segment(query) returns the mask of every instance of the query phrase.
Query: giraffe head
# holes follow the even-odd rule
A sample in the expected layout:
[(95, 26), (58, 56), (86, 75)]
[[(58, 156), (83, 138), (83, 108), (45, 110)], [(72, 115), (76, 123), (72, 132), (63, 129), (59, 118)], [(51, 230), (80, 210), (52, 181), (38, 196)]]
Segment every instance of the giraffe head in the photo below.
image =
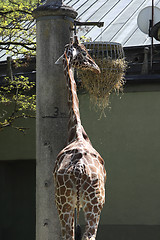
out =
[(80, 44), (78, 40), (77, 36), (74, 36), (74, 38), (72, 42), (70, 44), (66, 45), (65, 50), (66, 55), (71, 65), (71, 67), (86, 70), (90, 70), (96, 73), (100, 73), (100, 69), (93, 59), (92, 59), (87, 50), (84, 46), (85, 45)]

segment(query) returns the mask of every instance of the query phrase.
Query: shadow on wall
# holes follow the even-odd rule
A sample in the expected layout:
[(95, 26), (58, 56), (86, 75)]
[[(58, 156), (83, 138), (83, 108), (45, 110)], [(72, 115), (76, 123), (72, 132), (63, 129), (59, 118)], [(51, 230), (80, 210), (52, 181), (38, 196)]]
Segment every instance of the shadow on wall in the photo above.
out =
[(35, 169), (36, 165), (35, 160), (20, 161), (0, 161), (0, 187), (1, 191), (0, 198), (0, 204), (1, 208), (0, 213), (0, 239), (3, 240), (35, 240), (35, 214), (36, 210), (35, 201)]
[(103, 240), (101, 239), (112, 240), (159, 240), (160, 238), (160, 226), (142, 225), (100, 225), (99, 228), (97, 236), (97, 240)]

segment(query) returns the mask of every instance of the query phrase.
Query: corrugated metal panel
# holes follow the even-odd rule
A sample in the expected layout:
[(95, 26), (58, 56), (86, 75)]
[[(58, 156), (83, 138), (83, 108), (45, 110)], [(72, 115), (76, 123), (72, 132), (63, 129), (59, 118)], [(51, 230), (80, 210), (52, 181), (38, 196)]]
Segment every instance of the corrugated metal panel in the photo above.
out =
[[(78, 0), (80, 1), (71, 0), (69, 1), (67, 0), (63, 3), (73, 7), (78, 13), (78, 18), (82, 21), (98, 21), (96, 22), (104, 21), (104, 27), (100, 29), (101, 28), (95, 27), (87, 27), (87, 31), (82, 31), (82, 28), (78, 33), (78, 35), (81, 36), (83, 35), (87, 37), (92, 39), (92, 41), (113, 41), (121, 43), (125, 47), (131, 46), (146, 45), (150, 44), (150, 37), (139, 30), (137, 23), (137, 18), (140, 11), (147, 6), (151, 6), (152, 2), (151, 0), (91, 0)], [(155, 6), (160, 8), (160, 0), (155, 0), (154, 2)], [(154, 40), (155, 45), (160, 43), (158, 41)]]
[[(106, 27), (110, 26), (110, 24), (111, 26), (113, 22), (114, 24), (115, 19), (121, 14), (122, 14), (125, 9), (128, 5), (131, 0), (122, 0), (119, 2), (110, 9), (110, 11), (102, 17), (101, 16), (100, 21), (103, 21), (105, 24), (105, 30), (106, 32)], [(100, 28), (99, 31), (95, 31), (95, 27), (90, 31), (88, 32), (86, 36), (91, 34), (91, 35), (94, 41), (95, 40), (99, 40), (101, 34), (103, 34), (103, 29), (102, 32), (101, 32)], [(107, 26), (106, 24), (107, 22)], [(113, 26), (112, 27), (113, 29)]]

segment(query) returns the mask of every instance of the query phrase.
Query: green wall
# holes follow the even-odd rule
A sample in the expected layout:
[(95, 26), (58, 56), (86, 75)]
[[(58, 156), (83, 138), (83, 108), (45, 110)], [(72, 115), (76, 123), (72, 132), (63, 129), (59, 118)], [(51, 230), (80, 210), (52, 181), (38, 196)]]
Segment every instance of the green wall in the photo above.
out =
[(106, 204), (102, 212), (101, 219), (101, 224), (139, 224), (160, 225), (160, 146), (160, 92), (153, 91), (155, 92), (129, 92), (124, 94), (121, 99), (114, 95), (111, 98), (111, 109), (105, 112), (108, 117), (99, 119), (100, 113), (90, 110), (89, 103), (89, 97), (86, 95), (79, 96), (82, 123), (84, 126), (91, 140), (93, 145), (99, 152), (104, 159), (108, 177), (106, 187)]
[[(27, 118), (29, 119), (21, 120), (16, 120), (14, 123), (15, 126), (20, 127), (26, 127), (27, 129), (25, 132), (25, 134), (13, 128), (9, 127), (4, 129), (0, 131), (0, 160), (24, 160), (35, 159), (36, 146), (35, 135), (35, 119), (31, 118)], [(0, 115), (1, 113), (3, 108), (5, 107), (0, 105)]]

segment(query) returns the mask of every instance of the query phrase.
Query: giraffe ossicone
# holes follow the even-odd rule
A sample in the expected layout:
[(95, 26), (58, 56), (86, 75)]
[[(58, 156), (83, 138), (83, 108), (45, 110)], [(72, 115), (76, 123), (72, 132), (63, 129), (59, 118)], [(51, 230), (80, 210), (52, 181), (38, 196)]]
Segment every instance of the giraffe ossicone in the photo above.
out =
[(100, 73), (100, 69), (88, 53), (85, 47), (78, 42), (77, 36), (75, 36), (73, 41), (70, 44), (66, 45), (63, 57), (63, 65), (67, 83), (68, 93), (69, 116), (68, 131), (68, 144), (58, 155), (55, 164), (54, 171), (55, 199), (61, 225), (62, 236), (64, 240), (75, 240), (75, 229), (74, 222), (75, 208), (77, 211), (77, 223), (79, 223), (79, 212), (81, 208), (83, 209), (86, 223), (85, 231), (82, 238), (84, 240), (95, 240), (99, 222), (101, 211), (105, 202), (105, 189), (106, 173), (103, 160), (99, 153), (94, 149), (81, 123), (79, 109), (79, 103), (77, 95), (76, 86), (72, 67), (80, 68), (85, 70), (88, 69), (95, 72), (96, 74)]

